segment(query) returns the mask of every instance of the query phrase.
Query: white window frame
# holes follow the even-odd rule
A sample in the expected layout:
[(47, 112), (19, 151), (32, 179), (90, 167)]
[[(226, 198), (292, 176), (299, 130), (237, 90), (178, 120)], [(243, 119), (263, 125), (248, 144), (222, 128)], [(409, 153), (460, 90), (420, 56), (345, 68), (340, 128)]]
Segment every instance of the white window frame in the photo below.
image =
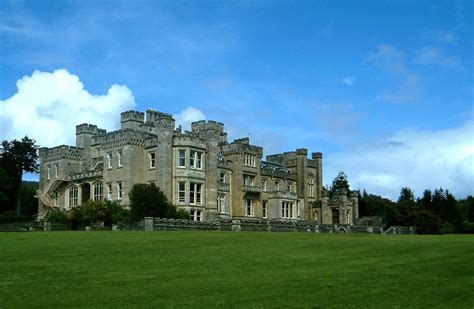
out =
[(107, 165), (108, 169), (112, 169), (112, 153), (107, 153)]
[(256, 156), (252, 154), (247, 153), (245, 154), (244, 155), (244, 165), (246, 166), (255, 167), (256, 165)]
[(244, 186), (248, 186), (252, 187), (254, 186), (255, 176), (247, 174), (244, 174)]
[(190, 150), (189, 163), (190, 168), (195, 169), (202, 169), (202, 154), (204, 153), (196, 150)]
[(202, 200), (203, 184), (202, 183), (190, 182), (189, 185), (189, 204), (194, 205), (202, 205), (203, 201)]
[(226, 183), (226, 172), (222, 171), (220, 171), (220, 177), (219, 179), (221, 183)]
[(47, 167), (47, 180), (50, 180), (51, 178), (51, 167), (49, 164)]
[(280, 181), (276, 180), (274, 184), (275, 184), (275, 190), (273, 191), (280, 191)]
[(226, 194), (220, 193), (219, 193), (217, 197), (218, 214), (219, 213), (225, 213), (225, 209), (226, 203), (225, 205), (226, 199)]
[(185, 204), (186, 202), (186, 182), (181, 181), (179, 182), (178, 183), (178, 203), (181, 204)]
[(252, 199), (245, 199), (245, 216), (248, 217), (253, 217), (254, 215), (254, 200)]
[(122, 150), (118, 150), (120, 151), (117, 151), (117, 164), (118, 168), (121, 168), (123, 165), (123, 154)]
[(283, 201), (281, 205), (281, 210), (282, 218), (291, 219), (295, 218), (294, 217), (294, 203), (289, 201)]
[(156, 167), (156, 153), (154, 152), (150, 152), (148, 153), (149, 159), (149, 168), (151, 169), (155, 169)]
[(94, 201), (98, 201), (103, 199), (103, 183), (100, 181), (93, 185), (93, 199)]
[(122, 200), (123, 196), (123, 183), (121, 182), (117, 182), (117, 198), (118, 200)]
[(107, 185), (107, 198), (110, 202), (112, 199), (112, 185), (113, 184), (109, 183)]
[[(177, 154), (178, 160), (178, 164), (177, 164), (179, 168), (185, 168), (186, 166), (186, 150), (184, 149), (178, 149)], [(182, 163), (184, 164), (181, 164)]]
[(69, 207), (79, 206), (78, 205), (78, 187), (74, 185), (74, 186), (69, 187), (68, 192), (68, 203)]
[(192, 210), (190, 211), (191, 219), (194, 221), (202, 221), (202, 211), (200, 210)]
[(267, 191), (267, 180), (268, 179), (264, 178), (262, 180), (262, 189), (263, 191)]
[(58, 178), (59, 172), (59, 164), (55, 164), (55, 178)]

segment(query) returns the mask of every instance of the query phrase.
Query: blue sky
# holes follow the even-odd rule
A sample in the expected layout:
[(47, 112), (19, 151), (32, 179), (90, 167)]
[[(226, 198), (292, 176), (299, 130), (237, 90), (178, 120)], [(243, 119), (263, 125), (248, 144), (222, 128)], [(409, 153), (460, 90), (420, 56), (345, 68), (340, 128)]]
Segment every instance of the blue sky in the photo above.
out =
[(419, 196), (425, 188), (447, 187), (460, 198), (474, 193), (474, 148), (473, 1), (89, 1), (2, 1), (0, 6), (0, 139), (34, 136), (42, 147), (74, 142), (74, 125), (83, 122), (97, 123), (110, 130), (117, 129), (120, 111), (133, 108), (143, 111), (149, 108), (171, 113), (185, 126), (191, 121), (203, 118), (224, 122), (231, 139), (249, 135), (253, 143), (264, 146), (266, 155), (303, 147), (324, 153), (324, 181), (329, 184), (340, 170), (345, 171), (353, 188), (393, 198), (397, 197), (401, 186), (410, 186)]

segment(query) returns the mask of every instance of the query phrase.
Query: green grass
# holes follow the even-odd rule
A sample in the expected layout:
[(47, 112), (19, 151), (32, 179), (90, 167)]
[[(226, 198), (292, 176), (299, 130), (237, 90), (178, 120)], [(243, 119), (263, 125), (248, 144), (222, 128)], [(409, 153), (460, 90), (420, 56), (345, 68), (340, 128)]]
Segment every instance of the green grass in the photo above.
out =
[(0, 233), (0, 308), (68, 307), (72, 306), (95, 307), (344, 307), (410, 308), (417, 307), (474, 308), (474, 237), (469, 235), (428, 236), (319, 234), (309, 233), (247, 233), (213, 232), (36, 232), (32, 233)]

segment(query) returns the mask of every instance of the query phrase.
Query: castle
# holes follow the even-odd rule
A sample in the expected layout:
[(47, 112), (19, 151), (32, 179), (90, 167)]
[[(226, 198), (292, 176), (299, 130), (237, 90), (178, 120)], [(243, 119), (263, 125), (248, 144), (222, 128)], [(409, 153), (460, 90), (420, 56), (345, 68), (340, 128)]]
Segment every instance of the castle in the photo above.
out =
[(145, 112), (129, 111), (121, 113), (121, 129), (110, 132), (90, 124), (76, 125), (76, 146), (63, 145), (51, 148), (40, 148), (40, 186), (38, 192), (40, 218), (46, 216), (49, 211), (56, 209), (68, 210), (89, 200), (115, 200), (125, 207), (130, 205), (128, 193), (135, 183), (153, 183), (162, 190), (174, 206), (189, 212), (194, 221), (212, 221), (218, 218), (253, 217), (271, 219), (306, 220), (329, 224), (352, 224), (358, 219), (358, 201), (356, 192), (342, 192), (330, 200), (322, 183), (322, 154), (314, 151), (308, 159), (308, 150), (302, 149), (268, 156), (263, 161), (263, 148), (249, 143), (249, 138), (238, 139), (229, 143), (222, 123), (211, 121), (198, 121), (192, 123), (190, 132), (175, 127), (175, 120), (172, 115), (151, 110)]

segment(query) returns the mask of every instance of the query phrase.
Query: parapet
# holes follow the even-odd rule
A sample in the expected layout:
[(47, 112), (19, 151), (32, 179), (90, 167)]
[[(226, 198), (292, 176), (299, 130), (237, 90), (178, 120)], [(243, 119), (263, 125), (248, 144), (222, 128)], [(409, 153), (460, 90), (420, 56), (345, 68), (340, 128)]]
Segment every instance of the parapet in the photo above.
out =
[(323, 156), (321, 152), (313, 152), (312, 155), (312, 160), (322, 159)]
[(84, 123), (83, 124), (77, 125), (76, 128), (76, 135), (83, 134), (102, 135), (106, 134), (106, 130), (104, 129), (99, 128), (95, 125)]
[(42, 162), (53, 161), (63, 159), (78, 160), (82, 160), (83, 150), (84, 149), (66, 145), (61, 145), (51, 148), (47, 148), (45, 147), (39, 148), (39, 156)]
[(197, 132), (210, 130), (214, 130), (218, 132), (224, 132), (224, 125), (223, 123), (210, 120), (206, 122), (205, 120), (199, 120), (201, 121), (192, 122), (191, 124), (191, 128), (193, 132)]
[(306, 148), (300, 148), (295, 150), (297, 156), (298, 155), (302, 155), (306, 157), (307, 157), (308, 151)]
[(147, 124), (151, 124), (156, 127), (165, 128), (169, 129), (174, 130), (175, 126), (175, 120), (172, 116), (171, 114), (164, 113), (156, 111), (151, 109), (147, 109), (146, 112), (146, 122)]
[(234, 144), (243, 144), (248, 145), (250, 144), (249, 139), (248, 137), (244, 138), (236, 139), (231, 143)]
[(137, 111), (133, 110), (129, 110), (121, 113), (121, 123), (127, 122), (130, 121), (142, 123), (144, 123), (145, 119), (145, 114), (142, 112)]

